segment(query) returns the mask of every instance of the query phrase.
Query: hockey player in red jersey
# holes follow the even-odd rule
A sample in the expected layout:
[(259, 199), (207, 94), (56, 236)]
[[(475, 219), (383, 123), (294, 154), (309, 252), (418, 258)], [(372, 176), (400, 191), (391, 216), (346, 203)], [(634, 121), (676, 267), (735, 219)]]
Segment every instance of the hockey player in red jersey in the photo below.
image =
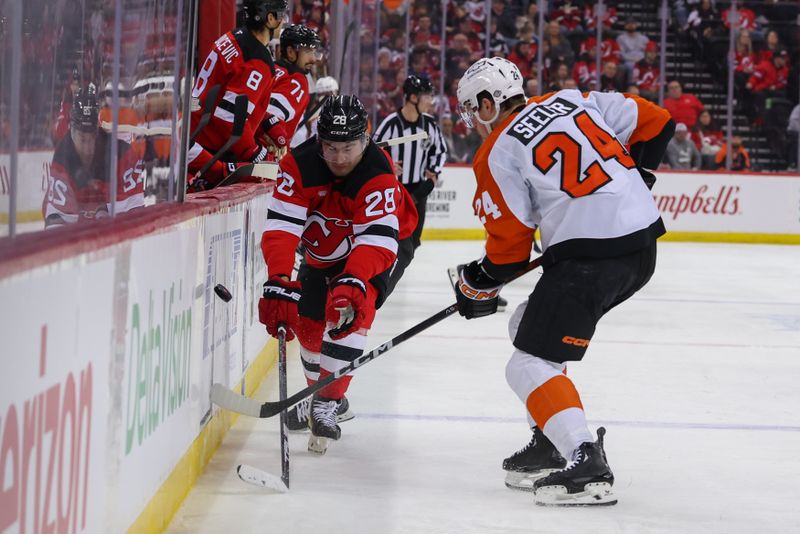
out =
[(473, 207), (488, 233), (484, 258), (459, 267), (456, 294), (460, 313), (469, 319), (495, 313), (499, 288), (529, 263), (535, 227), (541, 230), (544, 272), (528, 300), (511, 316), (509, 330), (515, 349), (506, 367), (506, 380), (526, 407), (534, 432), (530, 444), (503, 462), (508, 486), (535, 491), (536, 503), (552, 505), (589, 505), (617, 503), (610, 491), (614, 481), (603, 446), (604, 429), (598, 429), (598, 441), (591, 436), (578, 392), (565, 373), (566, 362), (582, 360), (601, 316), (630, 297), (648, 282), (655, 269), (656, 239), (666, 231), (644, 177), (660, 163), (675, 127), (669, 112), (641, 98), (620, 93), (581, 93), (576, 90), (563, 90), (525, 101), (519, 69), (503, 58), (489, 58), (474, 63), (460, 80), (457, 92), (462, 117), (485, 137), (473, 160), (477, 184)]
[(285, 153), (298, 125), (304, 114), (309, 102), (309, 92), (308, 75), (315, 62), (320, 58), (321, 43), (316, 31), (301, 25), (289, 25), (281, 31), (280, 42), (282, 58), (276, 61), (276, 79), (267, 111), (268, 115), (265, 129), (271, 140), (278, 159)]
[[(192, 125), (199, 124), (210, 88), (219, 86), (212, 115), (208, 123), (198, 134), (188, 153), (189, 188), (194, 191), (212, 188), (237, 167), (235, 163), (259, 163), (268, 157), (268, 149), (258, 141), (275, 79), (275, 65), (267, 45), (276, 34), (288, 5), (287, 0), (245, 0), (242, 7), (245, 25), (221, 36), (214, 44), (211, 51), (197, 74), (192, 96), (199, 103), (199, 109), (192, 113)], [(247, 117), (243, 133), (238, 141), (230, 147), (227, 153), (200, 176), (196, 175), (230, 139), (234, 121), (234, 103), (241, 94), (247, 98)]]
[(77, 222), (110, 216), (113, 201), (116, 214), (144, 206), (143, 163), (129, 144), (121, 140), (117, 140), (117, 170), (112, 174), (116, 182), (116, 200), (111, 200), (110, 163), (111, 135), (99, 127), (99, 105), (96, 88), (92, 83), (86, 87), (78, 90), (70, 109), (69, 129), (56, 147), (51, 166), (47, 192), (43, 200), (42, 208), (46, 229)]
[[(287, 338), (298, 336), (302, 361), (309, 385), (344, 367), (362, 354), (376, 312), (388, 295), (389, 273), (397, 260), (399, 242), (408, 239), (416, 226), (417, 216), (413, 200), (396, 179), (390, 157), (367, 136), (367, 112), (355, 96), (346, 95), (328, 98), (321, 111), (317, 135), (295, 148), (281, 160), (281, 170), (270, 206), (261, 244), (269, 275), (259, 305), (259, 316), (270, 334), (275, 335), (280, 324), (288, 326)], [(336, 422), (351, 376), (346, 376), (319, 391), (310, 405), (310, 452), (325, 453), (328, 439), (339, 439), (341, 431)], [(306, 248), (296, 281), (291, 281), (295, 250), (301, 239)]]

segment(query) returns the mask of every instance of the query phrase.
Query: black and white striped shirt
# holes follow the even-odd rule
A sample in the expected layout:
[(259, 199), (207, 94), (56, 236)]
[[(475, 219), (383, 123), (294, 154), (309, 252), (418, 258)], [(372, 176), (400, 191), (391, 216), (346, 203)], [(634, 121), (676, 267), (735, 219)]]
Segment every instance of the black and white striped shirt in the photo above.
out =
[(426, 180), (424, 171), (429, 170), (439, 175), (446, 160), (447, 147), (440, 130), (433, 116), (423, 113), (416, 122), (408, 122), (398, 110), (387, 116), (377, 129), (373, 137), (375, 142), (380, 142), (399, 137), (411, 135), (423, 131), (428, 132), (428, 139), (407, 142), (387, 148), (394, 162), (400, 162), (402, 169), (402, 176), (398, 177), (402, 184), (412, 184)]

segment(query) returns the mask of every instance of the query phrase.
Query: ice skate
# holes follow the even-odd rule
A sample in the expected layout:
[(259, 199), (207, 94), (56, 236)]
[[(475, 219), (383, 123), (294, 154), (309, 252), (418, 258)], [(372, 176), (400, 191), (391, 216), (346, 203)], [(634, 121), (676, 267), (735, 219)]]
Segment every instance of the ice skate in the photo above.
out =
[(565, 469), (557, 471), (535, 481), (533, 485), (535, 494), (534, 499), (537, 505), (554, 506), (579, 506), (612, 505), (618, 503), (611, 490), (615, 478), (608, 465), (603, 445), (604, 428), (600, 427), (597, 432), (598, 438), (597, 442), (584, 442), (574, 452), (571, 460)]
[(309, 452), (320, 454), (324, 454), (327, 449), (327, 443), (329, 439), (334, 440), (338, 440), (341, 435), (341, 429), (336, 423), (336, 419), (340, 401), (317, 396), (315, 395), (312, 402), (310, 423), (311, 435), (309, 438), (308, 447)]
[[(287, 427), (289, 431), (300, 432), (308, 430), (310, 425), (310, 413), (312, 401), (312, 397), (308, 397), (297, 404), (290, 409), (287, 414)], [(336, 421), (339, 423), (353, 419), (355, 416), (353, 412), (349, 410), (349, 402), (347, 398), (343, 397), (337, 413)]]
[(550, 473), (564, 468), (567, 462), (544, 435), (538, 427), (534, 427), (532, 439), (528, 445), (503, 461), (502, 467), (506, 472), (505, 485), (509, 488), (526, 491), (533, 491), (533, 485), (534, 481)]

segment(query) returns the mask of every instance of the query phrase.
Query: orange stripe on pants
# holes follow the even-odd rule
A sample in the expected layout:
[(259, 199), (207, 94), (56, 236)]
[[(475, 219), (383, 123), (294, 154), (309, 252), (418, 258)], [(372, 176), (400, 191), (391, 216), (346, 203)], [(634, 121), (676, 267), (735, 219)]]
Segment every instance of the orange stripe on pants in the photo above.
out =
[(557, 375), (550, 379), (529, 394), (526, 404), (529, 412), (540, 429), (544, 427), (548, 420), (554, 415), (568, 408), (576, 408), (583, 409), (579, 395), (572, 381), (564, 375)]

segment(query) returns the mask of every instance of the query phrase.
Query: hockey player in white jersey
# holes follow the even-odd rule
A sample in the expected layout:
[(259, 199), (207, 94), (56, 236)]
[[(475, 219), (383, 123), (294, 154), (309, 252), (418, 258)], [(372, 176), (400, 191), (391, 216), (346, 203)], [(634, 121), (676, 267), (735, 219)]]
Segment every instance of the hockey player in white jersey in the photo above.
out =
[(473, 207), (488, 233), (484, 257), (459, 267), (456, 293), (460, 313), (469, 319), (495, 313), (499, 288), (529, 263), (535, 227), (541, 228), (544, 272), (527, 301), (519, 306), (509, 321), (509, 333), (515, 349), (506, 367), (506, 380), (527, 409), (534, 435), (529, 445), (503, 462), (507, 486), (534, 491), (538, 505), (592, 505), (617, 503), (611, 491), (614, 480), (603, 446), (604, 428), (598, 428), (596, 442), (588, 428), (580, 396), (566, 373), (566, 362), (582, 360), (601, 316), (645, 286), (655, 270), (656, 239), (666, 231), (645, 180), (653, 177), (648, 170), (658, 167), (675, 127), (668, 111), (633, 95), (565, 90), (525, 100), (520, 72), (514, 64), (500, 57), (476, 61), (460, 80), (457, 92), (462, 117), (485, 137), (472, 162), (477, 181)]

